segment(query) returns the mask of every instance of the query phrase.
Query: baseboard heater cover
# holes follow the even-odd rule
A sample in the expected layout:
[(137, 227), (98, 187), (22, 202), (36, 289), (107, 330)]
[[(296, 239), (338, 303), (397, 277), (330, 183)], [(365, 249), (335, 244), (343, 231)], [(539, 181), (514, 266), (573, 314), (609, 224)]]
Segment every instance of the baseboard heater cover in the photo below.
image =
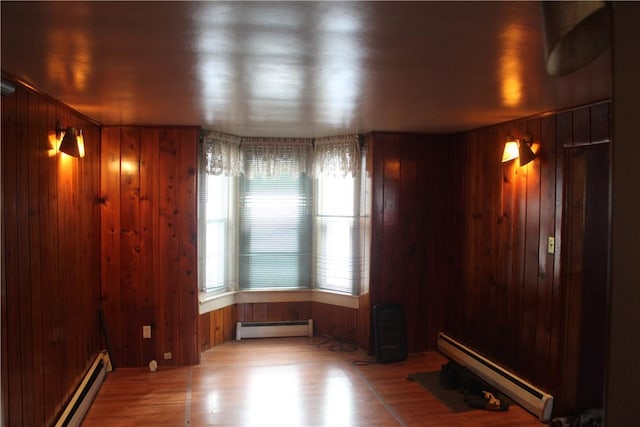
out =
[(441, 332), (436, 343), (439, 351), (449, 358), (463, 366), (488, 383), (495, 387), (524, 408), (538, 417), (540, 421), (546, 422), (550, 421), (553, 404), (553, 396), (539, 389), (524, 379), (520, 378), (461, 343)]
[(295, 321), (265, 322), (237, 322), (236, 336), (236, 340), (248, 338), (288, 337), (295, 337), (304, 336), (313, 337), (313, 319), (307, 319), (309, 320)]
[(93, 401), (97, 395), (100, 388), (106, 377), (106, 373), (111, 369), (111, 364), (109, 359), (108, 352), (105, 350), (98, 354), (94, 361), (59, 418), (55, 425), (57, 427), (75, 427), (80, 426)]

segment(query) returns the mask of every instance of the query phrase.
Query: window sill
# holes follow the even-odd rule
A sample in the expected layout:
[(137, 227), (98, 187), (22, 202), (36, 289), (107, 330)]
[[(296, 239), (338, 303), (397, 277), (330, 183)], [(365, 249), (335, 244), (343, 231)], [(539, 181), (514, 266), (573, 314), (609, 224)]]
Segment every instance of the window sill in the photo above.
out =
[(224, 294), (211, 295), (201, 292), (199, 298), (199, 313), (203, 314), (229, 306), (236, 304), (247, 303), (306, 302), (315, 302), (355, 309), (359, 309), (359, 297), (351, 295), (323, 290), (275, 290), (237, 291), (222, 293)]

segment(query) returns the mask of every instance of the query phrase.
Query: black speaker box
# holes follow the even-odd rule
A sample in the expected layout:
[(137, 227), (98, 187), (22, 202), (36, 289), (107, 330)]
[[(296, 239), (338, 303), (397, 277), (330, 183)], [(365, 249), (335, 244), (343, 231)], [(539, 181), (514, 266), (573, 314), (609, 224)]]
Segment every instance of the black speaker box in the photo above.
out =
[(403, 305), (387, 303), (375, 305), (373, 309), (374, 345), (374, 355), (376, 360), (380, 363), (387, 363), (407, 360), (407, 350), (404, 313)]

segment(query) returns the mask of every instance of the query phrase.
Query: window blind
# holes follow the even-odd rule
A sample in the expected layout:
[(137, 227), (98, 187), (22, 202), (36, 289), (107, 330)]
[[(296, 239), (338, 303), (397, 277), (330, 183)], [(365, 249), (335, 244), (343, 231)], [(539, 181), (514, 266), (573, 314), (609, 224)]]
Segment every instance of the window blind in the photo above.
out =
[[(365, 284), (368, 269), (369, 225), (369, 215), (365, 169), (364, 164), (354, 175), (320, 174), (317, 179), (317, 204), (315, 220), (316, 261), (315, 270), (315, 286), (320, 289), (356, 295)], [(364, 152), (362, 152), (362, 162), (364, 162)]]
[(240, 213), (239, 222), (240, 228), (239, 251), (239, 289), (286, 288), (309, 288), (311, 284), (311, 254), (312, 250), (311, 231), (311, 209), (312, 203), (311, 180), (305, 173), (293, 178), (288, 174), (282, 174), (276, 178), (260, 177), (248, 178), (244, 176), (240, 178)]
[(311, 288), (312, 236), (312, 182), (309, 174), (312, 145), (310, 140), (249, 139), (243, 141), (241, 146), (242, 170), (239, 192), (239, 289), (290, 288)]
[(198, 245), (199, 267), (198, 272), (200, 289), (208, 293), (218, 293), (234, 289), (237, 282), (237, 242), (236, 207), (235, 200), (237, 188), (237, 176), (239, 168), (239, 138), (212, 132), (203, 139), (201, 150), (199, 174), (199, 207), (198, 218), (199, 236)]

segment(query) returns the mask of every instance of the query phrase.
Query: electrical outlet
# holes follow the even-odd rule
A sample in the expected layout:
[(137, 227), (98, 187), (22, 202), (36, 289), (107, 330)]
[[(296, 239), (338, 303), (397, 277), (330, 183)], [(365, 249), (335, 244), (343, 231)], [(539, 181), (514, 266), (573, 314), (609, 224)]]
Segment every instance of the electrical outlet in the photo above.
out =
[(164, 359), (167, 360), (172, 359), (172, 353), (170, 352), (165, 352), (163, 355)]
[(146, 339), (151, 338), (151, 327), (150, 325), (146, 325), (144, 326), (143, 327), (143, 338)]
[(555, 252), (555, 239), (553, 236), (549, 236), (548, 239), (548, 254), (554, 254)]

